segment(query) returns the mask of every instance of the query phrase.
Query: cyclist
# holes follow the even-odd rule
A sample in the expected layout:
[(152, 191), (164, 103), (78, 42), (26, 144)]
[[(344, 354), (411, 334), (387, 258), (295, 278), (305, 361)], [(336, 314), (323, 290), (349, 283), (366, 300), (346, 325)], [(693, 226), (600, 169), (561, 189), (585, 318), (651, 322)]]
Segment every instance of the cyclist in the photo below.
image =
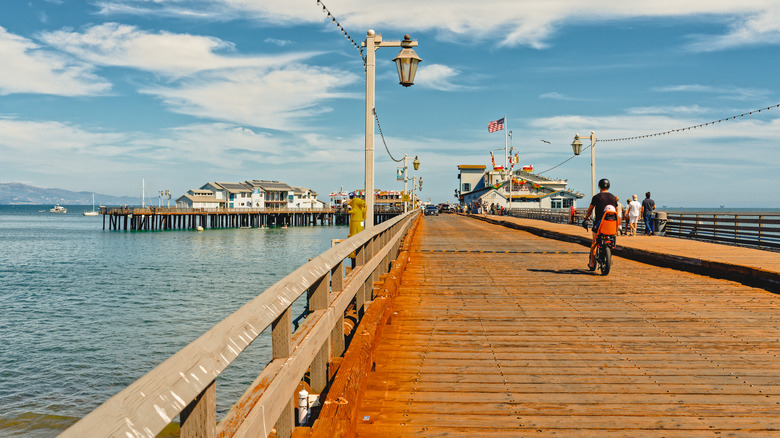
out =
[(604, 214), (606, 207), (610, 205), (617, 209), (618, 201), (616, 197), (609, 192), (610, 184), (608, 179), (604, 178), (598, 181), (600, 192), (592, 197), (591, 203), (585, 215), (583, 222), (583, 226), (587, 229), (587, 219), (593, 214), (594, 223), (592, 229), (592, 245), (590, 251), (588, 268), (592, 271), (596, 269), (595, 256), (597, 241), (597, 233), (600, 222)]

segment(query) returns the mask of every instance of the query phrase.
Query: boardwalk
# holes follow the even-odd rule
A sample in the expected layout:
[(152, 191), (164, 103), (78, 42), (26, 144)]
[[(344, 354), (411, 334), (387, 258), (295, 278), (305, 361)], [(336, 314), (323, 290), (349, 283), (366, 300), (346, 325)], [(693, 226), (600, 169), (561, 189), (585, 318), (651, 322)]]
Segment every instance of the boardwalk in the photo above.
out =
[(384, 329), (361, 405), (357, 425), (358, 436), (588, 436), (780, 436), (780, 298), (767, 290), (615, 257), (612, 273), (606, 278), (586, 270), (586, 248), (578, 244), (556, 241), (461, 216), (426, 217), (414, 237), (411, 256), (394, 308), (392, 323)]

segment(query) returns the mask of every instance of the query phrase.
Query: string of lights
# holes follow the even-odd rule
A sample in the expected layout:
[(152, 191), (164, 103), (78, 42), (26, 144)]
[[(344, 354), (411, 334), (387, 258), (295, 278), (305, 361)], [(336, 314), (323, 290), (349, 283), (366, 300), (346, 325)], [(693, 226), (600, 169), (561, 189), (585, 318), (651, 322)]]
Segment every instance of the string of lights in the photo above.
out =
[(381, 125), (375, 108), (373, 112), (380, 135), (381, 138), (387, 152), (391, 159), (396, 162), (400, 162), (404, 159), (395, 159), (390, 152), (385, 140), (382, 130)]
[[(364, 68), (366, 67), (366, 58), (363, 53), (364, 49), (357, 43), (355, 41), (344, 28), (321, 0), (316, 0), (317, 5), (322, 7), (323, 12), (327, 14), (327, 16), (336, 26), (342, 34), (358, 51), (362, 60), (363, 60)], [(381, 126), (376, 109), (374, 107), (373, 112), (380, 135), (385, 148), (390, 158), (396, 162), (401, 162), (403, 159), (395, 159), (390, 152), (384, 137)]]
[(656, 133), (637, 136), (619, 138), (609, 139), (597, 139), (597, 142), (610, 142), (634, 140), (670, 134), (704, 127), (735, 119), (753, 115), (754, 113), (758, 113), (776, 108), (780, 108), (780, 104), (777, 104), (764, 108), (721, 119), (714, 121), (682, 128), (665, 131)]
[[(762, 112), (780, 108), (780, 104), (770, 106), (736, 115), (705, 123), (694, 125), (688, 127), (676, 129), (650, 134), (612, 139), (597, 139), (596, 142), (607, 142), (628, 141), (653, 137), (691, 130), (717, 124), (731, 120), (735, 120), (738, 118), (743, 118), (746, 116), (751, 116)], [(577, 155), (572, 155), (572, 156), (560, 163), (542, 172), (537, 173), (540, 175), (550, 171), (566, 163), (575, 157)], [(583, 148), (583, 152), (591, 147), (589, 146)]]
[(341, 33), (358, 51), (360, 56), (363, 61), (365, 68), (366, 59), (363, 53), (364, 48), (354, 40), (335, 17), (328, 9), (321, 0), (316, 0), (317, 5), (322, 7), (323, 12), (327, 14), (327, 16), (331, 21), (337, 28)]

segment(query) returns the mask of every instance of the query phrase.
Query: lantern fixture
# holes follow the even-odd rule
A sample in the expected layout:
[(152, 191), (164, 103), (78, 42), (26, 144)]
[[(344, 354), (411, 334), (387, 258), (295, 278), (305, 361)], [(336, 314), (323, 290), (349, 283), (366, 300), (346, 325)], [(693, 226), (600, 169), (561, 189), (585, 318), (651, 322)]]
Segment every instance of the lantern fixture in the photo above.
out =
[(582, 147), (582, 143), (578, 134), (575, 134), (574, 139), (574, 140), (571, 145), (573, 149), (574, 155), (580, 155)]
[(412, 41), (410, 35), (406, 34), (401, 44), (402, 49), (393, 60), (396, 64), (399, 76), (399, 81), (402, 86), (408, 87), (413, 85), (416, 72), (419, 62), (422, 60), (412, 48)]
[(414, 171), (419, 170), (420, 162), (417, 156), (415, 156), (415, 158), (413, 162)]

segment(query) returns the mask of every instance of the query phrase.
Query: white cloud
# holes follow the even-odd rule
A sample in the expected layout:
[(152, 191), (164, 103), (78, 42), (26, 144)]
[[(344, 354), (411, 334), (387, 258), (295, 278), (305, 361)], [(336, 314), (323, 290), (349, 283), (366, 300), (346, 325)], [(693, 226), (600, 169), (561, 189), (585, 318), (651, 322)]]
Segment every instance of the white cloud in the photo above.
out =
[(180, 85), (168, 87), (163, 86), (149, 87), (140, 91), (158, 97), (177, 112), (202, 117), (279, 130), (296, 130), (308, 124), (304, 119), (331, 110), (323, 104), (328, 99), (358, 97), (339, 92), (338, 89), (359, 79), (356, 75), (339, 70), (301, 65), (292, 65), (279, 70), (261, 71), (254, 69), (235, 69), (228, 72), (215, 72), (203, 74), (198, 77), (181, 81)]
[(180, 77), (208, 70), (251, 67), (261, 68), (288, 63), (311, 57), (316, 53), (297, 53), (256, 56), (229, 56), (221, 53), (234, 53), (234, 44), (212, 37), (164, 32), (152, 33), (140, 30), (133, 26), (114, 23), (106, 23), (86, 29), (83, 33), (63, 30), (41, 34), (40, 38), (50, 45), (92, 63), (104, 66), (116, 66), (129, 67), (167, 75), (173, 77)]
[(734, 20), (728, 33), (721, 35), (696, 35), (692, 37), (693, 42), (688, 45), (689, 50), (700, 52), (709, 52), (737, 48), (737, 47), (780, 44), (780, 4), (773, 2), (758, 11), (754, 11)]
[[(502, 45), (531, 47), (541, 49), (548, 46), (550, 37), (561, 27), (574, 24), (583, 25), (627, 18), (661, 18), (703, 15), (734, 20), (731, 30), (727, 35), (698, 36), (691, 48), (695, 50), (716, 50), (749, 44), (780, 43), (780, 16), (776, 0), (746, 0), (735, 2), (731, 0), (643, 1), (605, 0), (597, 3), (574, 0), (526, 0), (520, 3), (515, 0), (487, 0), (480, 2), (465, 0), (398, 0), (391, 2), (367, 2), (363, 0), (335, 0), (327, 5), (353, 37), (362, 39), (364, 30), (374, 28), (378, 31), (397, 30), (401, 32), (426, 31), (439, 31), (443, 38), (453, 38), (463, 42), (488, 39), (498, 39)], [(250, 16), (254, 19), (279, 24), (291, 24), (325, 22), (325, 18), (320, 8), (313, 3), (310, 7), (303, 7), (297, 2), (278, 0), (195, 0), (185, 3), (178, 0), (105, 0), (99, 3), (102, 14), (147, 14), (198, 17), (214, 20), (225, 20)], [(387, 29), (376, 28), (378, 23)]]
[(710, 110), (696, 105), (692, 106), (659, 106), (637, 107), (628, 109), (627, 113), (631, 115), (677, 114), (701, 114)]
[(773, 92), (763, 89), (746, 88), (731, 86), (716, 86), (696, 84), (686, 84), (684, 85), (679, 85), (660, 87), (654, 88), (654, 91), (663, 92), (684, 92), (703, 93), (717, 95), (723, 98), (727, 99), (747, 101), (756, 101), (763, 100), (769, 97)]
[(91, 66), (69, 60), (64, 56), (45, 50), (30, 40), (7, 32), (4, 28), (0, 27), (0, 57), (3, 61), (3, 66), (0, 70), (0, 95), (5, 95), (13, 93), (35, 93), (68, 96), (78, 96), (103, 94), (111, 89), (111, 84), (94, 74)]
[(456, 84), (452, 81), (458, 77), (459, 71), (445, 65), (439, 64), (430, 64), (426, 65), (420, 65), (415, 80), (415, 84), (426, 88), (430, 88), (442, 91), (460, 91), (469, 87)]
[(547, 92), (549, 93), (544, 93), (539, 96), (540, 99), (546, 99), (559, 100), (568, 101), (579, 100), (579, 99), (567, 96), (558, 92)]
[(276, 45), (282, 47), (292, 44), (294, 44), (294, 42), (290, 40), (286, 40), (274, 38), (265, 38), (264, 42)]

